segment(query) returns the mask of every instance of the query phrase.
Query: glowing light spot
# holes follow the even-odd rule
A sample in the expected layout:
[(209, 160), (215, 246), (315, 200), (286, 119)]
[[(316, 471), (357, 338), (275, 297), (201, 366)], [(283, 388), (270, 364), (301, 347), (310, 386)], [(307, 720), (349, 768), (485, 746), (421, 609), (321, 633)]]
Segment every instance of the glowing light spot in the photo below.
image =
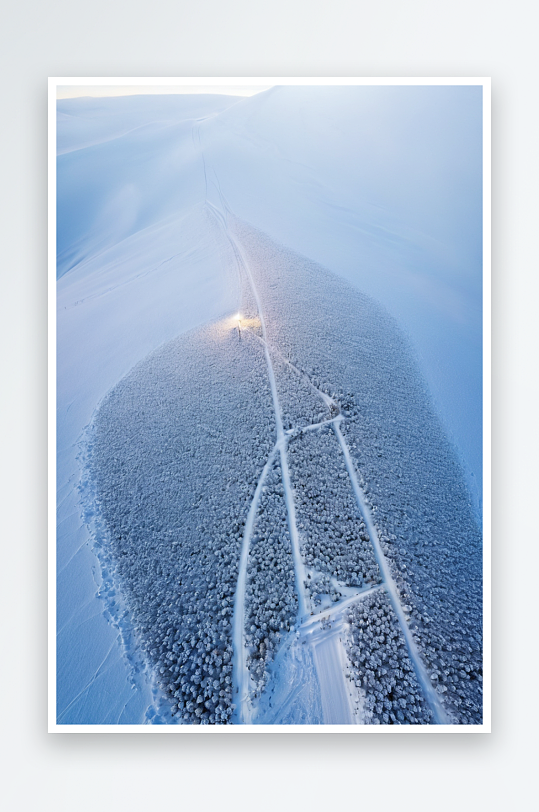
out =
[(240, 333), (242, 328), (241, 319), (242, 318), (241, 313), (236, 313), (235, 315), (231, 317), (231, 321), (233, 329), (237, 329)]

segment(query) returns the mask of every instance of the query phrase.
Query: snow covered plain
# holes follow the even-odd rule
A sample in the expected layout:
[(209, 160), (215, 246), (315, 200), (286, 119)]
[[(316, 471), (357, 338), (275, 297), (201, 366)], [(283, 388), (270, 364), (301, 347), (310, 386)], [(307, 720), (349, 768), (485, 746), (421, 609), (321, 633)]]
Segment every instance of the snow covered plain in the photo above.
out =
[[(308, 258), (320, 252), (320, 205), (333, 199), (329, 183), (359, 161), (350, 150), (332, 167), (319, 161), (327, 107), (342, 128), (366, 114), (360, 88), (342, 90), (283, 88), (241, 102), (209, 98), (63, 101), (59, 124), (58, 465), (58, 722), (63, 723), (130, 723), (377, 724), (480, 723), (482, 716), (481, 661), (481, 536), (469, 484), (474, 455), (447, 442), (447, 415), (434, 408), (429, 367), (415, 345), (385, 308), (346, 281), (349, 271), (336, 262), (340, 277)], [(377, 211), (377, 256), (386, 245), (385, 268), (399, 255), (410, 262), (410, 250), (386, 230), (391, 218), (402, 228), (402, 211), (395, 205)], [(446, 349), (446, 388), (456, 359), (470, 376), (477, 346), (455, 342)], [(284, 222), (304, 240), (310, 226), (313, 251), (299, 254), (274, 237)], [(297, 209), (300, 136), (310, 175), (319, 177)], [(246, 186), (253, 176), (254, 148), (241, 158), (246, 133), (258, 128), (258, 197)], [(323, 224), (343, 253), (343, 232), (335, 229), (335, 208)], [(374, 214), (360, 203), (353, 213), (372, 234)], [(385, 116), (403, 117), (393, 94), (380, 104)], [(437, 313), (425, 312), (421, 330), (435, 334)], [(424, 114), (419, 124), (429, 123), (431, 97), (414, 102)], [(471, 117), (472, 97), (463, 96), (460, 121)], [(373, 253), (362, 257), (356, 283), (363, 280)], [(479, 427), (471, 418), (462, 434), (476, 439)], [(316, 114), (318, 144), (304, 117)], [(282, 147), (284, 124), (290, 125), (288, 151)], [(432, 228), (420, 245), (441, 235)], [(478, 328), (469, 314), (464, 332)], [(466, 299), (459, 278), (454, 296)], [(466, 285), (480, 289), (480, 273)], [(453, 239), (455, 253), (466, 249)]]

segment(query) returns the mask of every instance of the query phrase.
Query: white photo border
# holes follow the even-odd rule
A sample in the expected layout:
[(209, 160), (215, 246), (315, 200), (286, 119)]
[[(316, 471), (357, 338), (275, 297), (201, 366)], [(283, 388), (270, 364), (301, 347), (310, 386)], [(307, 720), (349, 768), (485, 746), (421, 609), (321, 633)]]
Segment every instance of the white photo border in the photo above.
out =
[[(48, 733), (161, 733), (174, 734), (309, 733), (392, 733), (396, 734), (453, 733), (491, 733), (491, 634), (491, 347), (491, 77), (70, 77), (49, 77), (48, 86), (48, 447)], [(483, 723), (479, 725), (429, 725), (425, 726), (353, 725), (156, 725), (58, 724), (56, 720), (56, 415), (56, 128), (57, 93), (59, 87), (196, 87), (221, 86), (266, 87), (287, 85), (315, 86), (481, 86), (483, 107), (483, 679)]]

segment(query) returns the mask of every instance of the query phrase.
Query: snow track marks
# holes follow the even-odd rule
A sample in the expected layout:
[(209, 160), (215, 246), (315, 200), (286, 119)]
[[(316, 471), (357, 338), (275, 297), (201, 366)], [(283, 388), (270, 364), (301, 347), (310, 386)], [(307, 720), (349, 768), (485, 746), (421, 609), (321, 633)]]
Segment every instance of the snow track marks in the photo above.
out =
[(245, 631), (245, 600), (247, 569), (251, 537), (264, 483), (270, 470), (277, 452), (277, 446), (274, 446), (260, 477), (250, 507), (244, 530), (237, 585), (235, 596), (233, 618), (233, 674), (234, 686), (237, 693), (237, 702), (236, 715), (239, 722), (245, 724), (251, 723), (251, 716), (249, 698), (250, 675), (246, 663)]

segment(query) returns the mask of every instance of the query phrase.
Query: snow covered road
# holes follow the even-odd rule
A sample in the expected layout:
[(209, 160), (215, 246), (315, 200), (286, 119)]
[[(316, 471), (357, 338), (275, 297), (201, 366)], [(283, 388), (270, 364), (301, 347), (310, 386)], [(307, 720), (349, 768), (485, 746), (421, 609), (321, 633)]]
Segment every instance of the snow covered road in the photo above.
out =
[(316, 642), (312, 643), (317, 674), (320, 685), (321, 698), (324, 724), (339, 725), (351, 724), (355, 719), (355, 709), (352, 703), (350, 693), (344, 680), (343, 675), (346, 664), (344, 650), (338, 631), (324, 633)]

